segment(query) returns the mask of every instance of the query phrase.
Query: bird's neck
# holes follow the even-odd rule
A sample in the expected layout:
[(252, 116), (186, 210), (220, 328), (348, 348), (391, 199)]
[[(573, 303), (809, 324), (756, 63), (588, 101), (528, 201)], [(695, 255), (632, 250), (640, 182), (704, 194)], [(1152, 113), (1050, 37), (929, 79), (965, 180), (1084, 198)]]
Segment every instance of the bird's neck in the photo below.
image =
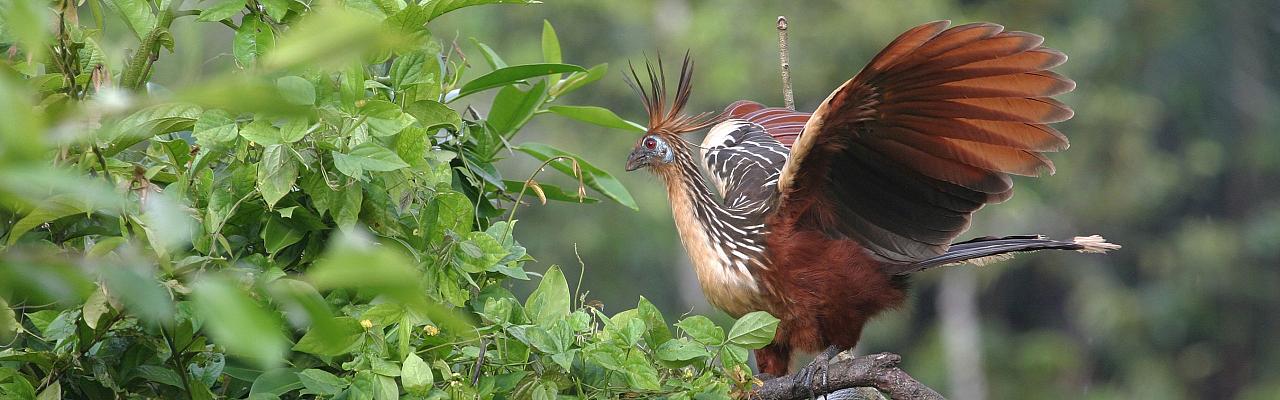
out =
[(689, 255), (702, 288), (712, 304), (736, 317), (751, 311), (760, 310), (765, 306), (759, 292), (758, 282), (751, 272), (751, 263), (760, 263), (759, 258), (753, 259), (740, 248), (735, 234), (744, 234), (737, 220), (742, 218), (726, 209), (716, 198), (707, 186), (701, 169), (688, 149), (677, 149), (674, 163), (659, 173), (665, 181), (675, 223), (682, 243)]

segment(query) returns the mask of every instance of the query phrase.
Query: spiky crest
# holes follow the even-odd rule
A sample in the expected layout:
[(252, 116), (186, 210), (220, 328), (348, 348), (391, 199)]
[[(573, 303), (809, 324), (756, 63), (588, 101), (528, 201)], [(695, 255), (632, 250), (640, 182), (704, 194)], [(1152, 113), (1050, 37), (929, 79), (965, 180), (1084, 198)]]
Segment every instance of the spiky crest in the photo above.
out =
[(650, 133), (661, 133), (673, 135), (701, 130), (720, 122), (724, 119), (724, 114), (714, 114), (706, 112), (693, 115), (684, 114), (684, 109), (690, 97), (693, 68), (693, 62), (687, 51), (682, 64), (680, 76), (674, 99), (668, 108), (668, 95), (665, 74), (661, 57), (657, 57), (657, 69), (646, 60), (645, 67), (649, 80), (648, 88), (643, 85), (634, 65), (629, 63), (631, 75), (627, 81), (628, 85), (642, 97), (649, 118), (648, 129)]

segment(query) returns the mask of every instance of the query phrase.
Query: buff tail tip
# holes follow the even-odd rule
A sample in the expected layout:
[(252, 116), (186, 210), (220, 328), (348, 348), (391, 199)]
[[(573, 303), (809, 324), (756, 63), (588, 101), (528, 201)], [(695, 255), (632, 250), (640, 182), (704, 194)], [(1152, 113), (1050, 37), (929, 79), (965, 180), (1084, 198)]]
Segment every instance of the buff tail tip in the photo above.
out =
[(1104, 253), (1122, 248), (1122, 246), (1118, 244), (1107, 242), (1106, 239), (1099, 235), (1091, 235), (1089, 236), (1078, 236), (1073, 238), (1073, 243), (1074, 243), (1082, 247), (1076, 251), (1083, 253)]

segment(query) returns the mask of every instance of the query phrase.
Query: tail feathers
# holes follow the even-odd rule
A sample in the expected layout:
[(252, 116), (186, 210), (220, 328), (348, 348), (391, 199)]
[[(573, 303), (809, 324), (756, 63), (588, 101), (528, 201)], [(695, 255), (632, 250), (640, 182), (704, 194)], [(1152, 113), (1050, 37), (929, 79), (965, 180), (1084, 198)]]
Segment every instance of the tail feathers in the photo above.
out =
[(1121, 248), (1120, 245), (1107, 242), (1103, 237), (1097, 235), (1076, 237), (1071, 241), (1052, 240), (1040, 235), (1021, 235), (1001, 237), (984, 237), (952, 244), (946, 253), (936, 257), (903, 266), (897, 273), (902, 274), (911, 273), (935, 267), (965, 263), (969, 263), (980, 266), (1012, 258), (1014, 253), (1044, 250), (1072, 250), (1084, 253), (1103, 253)]

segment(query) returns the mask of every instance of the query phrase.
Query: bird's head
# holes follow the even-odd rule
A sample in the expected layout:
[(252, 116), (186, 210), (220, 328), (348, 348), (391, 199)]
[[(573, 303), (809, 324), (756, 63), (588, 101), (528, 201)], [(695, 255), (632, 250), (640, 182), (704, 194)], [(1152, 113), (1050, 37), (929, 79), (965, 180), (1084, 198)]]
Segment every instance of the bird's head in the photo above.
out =
[(680, 135), (701, 130), (722, 121), (724, 116), (707, 113), (688, 115), (683, 112), (690, 96), (693, 62), (686, 52), (682, 66), (679, 81), (674, 98), (668, 103), (667, 88), (661, 58), (658, 58), (656, 70), (652, 64), (646, 62), (645, 68), (648, 74), (649, 82), (647, 86), (642, 83), (633, 65), (628, 83), (643, 99), (649, 122), (646, 134), (637, 142), (626, 163), (626, 170), (631, 171), (646, 167), (656, 172), (673, 166), (679, 152), (687, 151), (686, 147), (691, 145)]
[(658, 134), (647, 134), (642, 137), (628, 157), (625, 168), (628, 172), (644, 167), (661, 167), (675, 162), (675, 151), (665, 138)]

